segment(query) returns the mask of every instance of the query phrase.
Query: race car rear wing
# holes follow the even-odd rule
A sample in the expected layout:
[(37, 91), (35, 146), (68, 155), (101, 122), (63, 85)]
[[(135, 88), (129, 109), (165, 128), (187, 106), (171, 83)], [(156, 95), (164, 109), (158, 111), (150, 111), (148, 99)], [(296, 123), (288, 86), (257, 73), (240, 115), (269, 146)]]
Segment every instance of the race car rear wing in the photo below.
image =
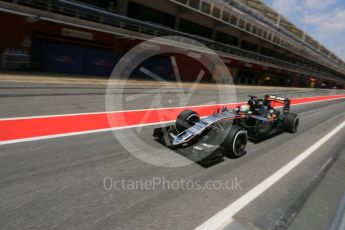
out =
[(271, 102), (275, 102), (283, 105), (283, 111), (284, 115), (289, 113), (290, 112), (290, 108), (291, 100), (289, 98), (283, 97), (272, 95), (266, 95), (265, 98), (266, 101)]

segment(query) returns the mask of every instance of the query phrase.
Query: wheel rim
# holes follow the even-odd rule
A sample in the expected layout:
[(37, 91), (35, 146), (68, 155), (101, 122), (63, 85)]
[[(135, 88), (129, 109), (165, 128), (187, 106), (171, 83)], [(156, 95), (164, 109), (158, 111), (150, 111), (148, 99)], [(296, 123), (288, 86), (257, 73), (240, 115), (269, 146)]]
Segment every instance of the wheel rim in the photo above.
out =
[(176, 125), (176, 130), (181, 133), (188, 129), (195, 124), (195, 123), (200, 122), (200, 116), (197, 114), (192, 114), (189, 116), (184, 120), (180, 120), (179, 125)]
[(238, 156), (243, 154), (244, 151), (247, 143), (248, 137), (247, 138), (247, 133), (245, 131), (241, 131), (237, 133), (234, 139), (233, 146), (233, 150), (234, 154)]
[(200, 121), (200, 116), (196, 114), (193, 114), (189, 116), (186, 120), (187, 122), (193, 124), (191, 123), (196, 123)]

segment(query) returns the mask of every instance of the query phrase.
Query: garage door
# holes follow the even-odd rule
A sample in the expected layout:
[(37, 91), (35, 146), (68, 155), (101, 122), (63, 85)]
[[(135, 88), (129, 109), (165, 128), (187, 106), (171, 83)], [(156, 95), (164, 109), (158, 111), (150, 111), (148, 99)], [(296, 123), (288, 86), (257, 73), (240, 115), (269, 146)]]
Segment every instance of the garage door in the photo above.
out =
[(44, 70), (51, 72), (64, 73), (86, 75), (100, 75), (109, 76), (118, 60), (118, 56), (111, 50), (71, 44), (67, 44), (58, 42), (48, 41), (44, 41), (41, 46), (43, 55), (42, 65)]

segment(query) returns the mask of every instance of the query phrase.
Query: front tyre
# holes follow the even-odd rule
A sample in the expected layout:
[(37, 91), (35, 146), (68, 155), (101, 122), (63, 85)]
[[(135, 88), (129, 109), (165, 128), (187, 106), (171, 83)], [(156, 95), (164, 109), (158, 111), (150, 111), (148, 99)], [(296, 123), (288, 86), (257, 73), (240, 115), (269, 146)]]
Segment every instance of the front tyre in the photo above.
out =
[(299, 117), (298, 115), (293, 113), (288, 113), (283, 120), (283, 130), (290, 133), (296, 133), (298, 131), (299, 123)]
[(181, 133), (188, 129), (201, 120), (199, 114), (191, 110), (184, 110), (184, 111), (180, 113), (176, 121), (176, 127), (177, 131)]
[(224, 140), (222, 144), (222, 146), (224, 149), (224, 155), (230, 158), (239, 158), (246, 154), (245, 148), (247, 144), (248, 140), (248, 136), (247, 131), (243, 128), (239, 126), (232, 126), (230, 130), (229, 130), (224, 134), (226, 135)]

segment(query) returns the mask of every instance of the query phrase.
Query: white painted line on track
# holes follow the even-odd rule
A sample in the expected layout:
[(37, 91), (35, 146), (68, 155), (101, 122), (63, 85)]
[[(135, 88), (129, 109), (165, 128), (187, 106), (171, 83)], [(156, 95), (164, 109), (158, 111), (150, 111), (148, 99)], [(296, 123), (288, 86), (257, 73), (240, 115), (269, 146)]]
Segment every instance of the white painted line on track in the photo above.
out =
[[(171, 121), (152, 123), (137, 125), (121, 127), (102, 129), (86, 131), (60, 134), (43, 136), (28, 138), (19, 139), (6, 141), (0, 141), (0, 146), (14, 144), (44, 140), (48, 139), (61, 138), (75, 136), (81, 135), (85, 135), (99, 133), (112, 131), (128, 129), (140, 127), (154, 126), (157, 125), (173, 123), (175, 122), (175, 120), (171, 120)], [(296, 106), (310, 104), (327, 101), (343, 99), (345, 98), (337, 98), (335, 99), (329, 99), (321, 101), (309, 102), (298, 104), (293, 105), (291, 106)], [(66, 116), (67, 115), (53, 115), (51, 116), (45, 116), (41, 118), (54, 117)], [(187, 108), (199, 107), (201, 106), (190, 106)], [(17, 118), (13, 118), (11, 119), (2, 119), (5, 120), (14, 120)], [(88, 113), (88, 115), (91, 114), (101, 114), (99, 113)], [(28, 119), (31, 118), (39, 118), (41, 117), (28, 117)], [(17, 119), (27, 119), (22, 117)], [(283, 106), (278, 106), (275, 108), (279, 108)], [(140, 110), (131, 110), (134, 111), (142, 111)], [(73, 116), (70, 114), (68, 114), (67, 116)], [(184, 108), (182, 107), (174, 107), (177, 108)], [(239, 104), (237, 103), (232, 103), (235, 104)], [(78, 115), (79, 114), (74, 114), (74, 115)], [(3, 120), (1, 119), (0, 119), (1, 122)], [(216, 106), (220, 106), (222, 105), (218, 105)], [(173, 109), (175, 108), (170, 108)]]
[[(51, 115), (41, 116), (34, 116), (22, 117), (4, 118), (0, 118), (0, 121), (5, 121), (20, 120), (29, 119), (50, 118), (54, 118), (72, 116), (94, 115), (107, 114), (115, 113), (136, 112), (147, 111), (168, 110), (190, 108), (195, 108), (208, 106), (212, 106), (219, 107), (229, 105), (234, 105), (246, 103), (247, 102), (240, 102), (236, 103), (232, 102), (234, 103), (222, 104), (209, 104), (195, 105), (187, 106), (173, 107), (169, 107), (163, 108), (165, 107), (159, 108), (146, 109), (128, 110), (111, 111), (97, 112), (83, 113), (65, 114)], [(341, 99), (345, 99), (343, 98), (336, 98), (332, 100)]]
[[(4, 118), (0, 118), (0, 121), (5, 121), (20, 120), (29, 119), (50, 118), (54, 118), (70, 116), (91, 115), (96, 115), (114, 113), (135, 112), (137, 112), (149, 110), (154, 111), (158, 110), (162, 110), (190, 108), (195, 108), (207, 106), (213, 106), (217, 107), (241, 104), (245, 103), (247, 102), (229, 102), (231, 103), (217, 104), (211, 104), (193, 105), (189, 106), (171, 107), (154, 108), (150, 109), (144, 109), (116, 111), (93, 112), (85, 113), (78, 113), (64, 114), (50, 115), (34, 116), (20, 117)], [(292, 105), (293, 106), (303, 105), (307, 104), (318, 103), (328, 101), (338, 100), (345, 99), (344, 97), (339, 97), (341, 98), (335, 98), (327, 99), (320, 101), (305, 102), (303, 103)], [(314, 98), (312, 97), (305, 97), (304, 99), (310, 98)], [(276, 108), (283, 107), (281, 106), (277, 106)], [(299, 98), (293, 98), (296, 99), (301, 99)]]
[(306, 150), (276, 172), (260, 183), (253, 188), (234, 202), (210, 218), (205, 222), (195, 229), (198, 230), (216, 230), (223, 229), (233, 221), (233, 216), (243, 209), (247, 205), (258, 197), (264, 192), (286, 175), (297, 166), (316, 151), (319, 148), (335, 135), (341, 130), (345, 127), (345, 120), (341, 124), (327, 134)]
[(36, 141), (50, 139), (67, 137), (74, 136), (92, 134), (106, 132), (112, 131), (129, 129), (138, 127), (155, 126), (153, 125), (167, 124), (175, 122), (175, 119), (171, 121), (161, 122), (144, 124), (138, 125), (129, 126), (112, 128), (94, 130), (88, 131), (76, 132), (60, 134), (53, 135), (43, 136), (28, 138), (19, 139), (7, 141), (0, 141), (0, 146), (4, 145), (15, 144), (19, 143)]

